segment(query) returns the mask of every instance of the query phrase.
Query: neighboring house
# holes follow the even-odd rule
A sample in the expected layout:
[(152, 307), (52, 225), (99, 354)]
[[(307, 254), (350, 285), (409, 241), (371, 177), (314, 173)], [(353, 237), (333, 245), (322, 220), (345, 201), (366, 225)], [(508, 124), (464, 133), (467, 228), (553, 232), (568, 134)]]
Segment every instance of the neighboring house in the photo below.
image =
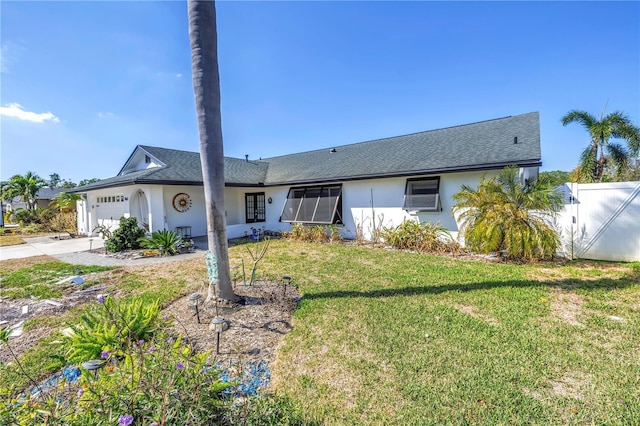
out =
[[(535, 112), (526, 114), (418, 133), (258, 160), (225, 157), (225, 200), (228, 239), (250, 234), (253, 227), (274, 231), (289, 230), (292, 223), (317, 224), (337, 224), (343, 237), (355, 239), (358, 228), (367, 236), (374, 226), (395, 226), (408, 219), (441, 223), (456, 235), (458, 226), (451, 212), (453, 196), (463, 184), (476, 187), (483, 173), (494, 174), (506, 166), (518, 165), (522, 178), (536, 177), (541, 164), (539, 114)], [(81, 233), (91, 234), (96, 226), (103, 224), (115, 230), (120, 217), (136, 217), (139, 223), (148, 230), (177, 229), (192, 236), (206, 235), (204, 196), (199, 153), (139, 145), (134, 149), (117, 176), (71, 190), (83, 194), (78, 206), (78, 228)]]
[[(54, 196), (61, 192), (70, 190), (67, 188), (56, 188), (42, 187), (36, 195), (36, 208), (48, 208), (50, 203)], [(8, 202), (3, 202), (3, 208), (5, 211), (9, 211), (21, 209), (26, 209), (27, 203), (22, 201), (20, 197), (15, 197), (12, 201)]]

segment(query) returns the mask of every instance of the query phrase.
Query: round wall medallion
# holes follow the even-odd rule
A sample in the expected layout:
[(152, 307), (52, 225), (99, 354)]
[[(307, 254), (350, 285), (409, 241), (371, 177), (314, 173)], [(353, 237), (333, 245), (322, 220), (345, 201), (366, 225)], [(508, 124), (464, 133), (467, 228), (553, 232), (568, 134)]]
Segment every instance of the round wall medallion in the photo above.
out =
[(172, 201), (172, 205), (175, 210), (179, 212), (185, 212), (191, 208), (192, 202), (189, 195), (185, 193), (179, 193), (174, 196)]

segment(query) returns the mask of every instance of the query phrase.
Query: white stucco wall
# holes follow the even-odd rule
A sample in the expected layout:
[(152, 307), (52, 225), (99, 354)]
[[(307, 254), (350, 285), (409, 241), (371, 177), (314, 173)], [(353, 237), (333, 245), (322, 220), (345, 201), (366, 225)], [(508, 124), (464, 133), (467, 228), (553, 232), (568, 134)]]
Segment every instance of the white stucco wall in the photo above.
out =
[[(163, 218), (164, 217), (163, 229), (174, 230), (180, 226), (192, 226), (191, 230), (192, 236), (199, 236), (206, 235), (206, 218), (204, 196), (204, 192), (202, 186), (172, 186), (162, 186), (162, 204), (164, 208)], [(192, 202), (191, 206), (186, 212), (179, 212), (172, 207), (173, 198), (179, 193), (184, 193), (188, 194)]]
[[(458, 230), (458, 226), (451, 212), (453, 204), (452, 195), (460, 190), (461, 185), (466, 184), (475, 188), (484, 172), (440, 174), (440, 200), (442, 208), (441, 212), (408, 212), (402, 209), (407, 178), (390, 178), (343, 182), (342, 209), (344, 224), (339, 227), (344, 238), (356, 238), (356, 225), (362, 221), (365, 238), (369, 237), (372, 229), (374, 216), (377, 226), (382, 218), (382, 226), (396, 226), (408, 219), (424, 222), (438, 222), (445, 226), (456, 238)], [(112, 191), (107, 189), (88, 193), (86, 222), (90, 225), (84, 228), (90, 232), (98, 223), (98, 219), (113, 220), (115, 230), (119, 217), (130, 215), (128, 202), (123, 203), (120, 210), (111, 212), (100, 208), (98, 217), (92, 206), (96, 197), (118, 193), (130, 198), (140, 190), (144, 191), (148, 201), (151, 231), (166, 229), (174, 230), (177, 226), (192, 226), (192, 236), (206, 236), (206, 222), (203, 187), (197, 186), (135, 185), (116, 189)], [(251, 233), (251, 227), (257, 227), (272, 231), (282, 231), (291, 229), (291, 224), (278, 221), (291, 185), (286, 186), (261, 188), (226, 187), (225, 192), (225, 202), (228, 238), (238, 238)], [(266, 201), (271, 197), (272, 203), (266, 203), (266, 221), (262, 223), (245, 223), (245, 193), (255, 193), (264, 191)], [(192, 207), (187, 212), (177, 212), (172, 206), (173, 197), (180, 192), (188, 193), (192, 201)], [(487, 172), (487, 176), (493, 176), (498, 172)], [(373, 189), (373, 210), (370, 202)], [(77, 218), (81, 219), (80, 211)]]
[[(369, 238), (373, 229), (373, 218), (376, 226), (392, 227), (400, 225), (404, 220), (416, 220), (420, 222), (438, 222), (451, 232), (452, 236), (456, 239), (458, 232), (458, 225), (451, 212), (453, 205), (452, 195), (460, 191), (463, 184), (475, 187), (485, 172), (466, 172), (437, 175), (440, 179), (439, 195), (442, 209), (438, 212), (408, 212), (402, 209), (407, 178), (394, 178), (344, 182), (343, 187), (343, 199), (344, 225), (342, 233), (345, 238), (355, 238), (357, 224), (361, 223), (365, 238)], [(486, 172), (487, 177), (494, 176), (498, 172)], [(373, 210), (371, 202), (373, 190)], [(425, 175), (424, 177), (431, 177), (434, 175)]]

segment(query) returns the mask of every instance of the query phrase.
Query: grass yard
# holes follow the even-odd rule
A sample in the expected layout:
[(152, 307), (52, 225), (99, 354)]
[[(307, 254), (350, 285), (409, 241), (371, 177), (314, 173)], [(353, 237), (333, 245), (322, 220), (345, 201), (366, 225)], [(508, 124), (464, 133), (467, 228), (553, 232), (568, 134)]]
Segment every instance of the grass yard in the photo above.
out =
[[(298, 408), (309, 423), (362, 425), (461, 424), (497, 425), (502, 424), (598, 424), (625, 425), (640, 424), (640, 263), (620, 264), (589, 262), (529, 265), (493, 264), (354, 246), (275, 241), (258, 267), (258, 277), (274, 280), (289, 274), (304, 296), (272, 370), (273, 391)], [(107, 272), (120, 298), (141, 293), (164, 304), (199, 288), (206, 274), (203, 258), (179, 263)], [(41, 377), (61, 366), (56, 357), (53, 332), (20, 358), (33, 376)], [(243, 244), (230, 248), (231, 264), (238, 265), (242, 257), (248, 272), (251, 258)], [(27, 385), (23, 378), (1, 370), (3, 384)], [(56, 328), (76, 317), (81, 310), (74, 308), (52, 322)], [(41, 327), (46, 320), (33, 319), (25, 327)], [(26, 273), (15, 265), (13, 273)]]
[(0, 237), (0, 247), (4, 247), (9, 246), (24, 244), (26, 243), (22, 237), (23, 236), (11, 234), (1, 234)]
[[(12, 270), (8, 267), (0, 270), (0, 282), (2, 286), (2, 290), (1, 295), (5, 298), (9, 299), (34, 297), (38, 299), (53, 298), (62, 296), (62, 286), (57, 282), (70, 276), (77, 275), (77, 270), (81, 270), (83, 274), (87, 274), (115, 269), (111, 267), (71, 265), (63, 262), (55, 261), (47, 261), (42, 263), (37, 263), (28, 268), (21, 268), (16, 270)], [(13, 264), (20, 264), (17, 261)]]
[(314, 245), (299, 243), (275, 243), (262, 265), (275, 277), (281, 270), (295, 278), (305, 296), (294, 317), (294, 328), (282, 348), (273, 373), (277, 391), (297, 401), (311, 419), (319, 419), (326, 424), (542, 424), (640, 424), (640, 264), (619, 265), (579, 262), (565, 266), (551, 264), (533, 265), (494, 264), (343, 245)]

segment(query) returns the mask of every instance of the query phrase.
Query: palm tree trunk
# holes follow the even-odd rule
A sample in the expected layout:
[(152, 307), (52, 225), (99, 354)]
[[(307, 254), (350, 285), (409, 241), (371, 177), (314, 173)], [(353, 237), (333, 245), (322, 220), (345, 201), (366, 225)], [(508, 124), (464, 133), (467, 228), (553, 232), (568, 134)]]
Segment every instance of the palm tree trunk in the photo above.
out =
[[(218, 264), (218, 279), (215, 284), (218, 298), (231, 301), (238, 301), (239, 297), (234, 294), (230, 277), (224, 201), (224, 160), (221, 121), (219, 74), (217, 52), (217, 35), (215, 2), (210, 0), (188, 0), (188, 10), (189, 32), (192, 62), (192, 73), (200, 143), (200, 149), (206, 209), (207, 231), (209, 249), (215, 254)], [(216, 296), (210, 283), (207, 302)]]

